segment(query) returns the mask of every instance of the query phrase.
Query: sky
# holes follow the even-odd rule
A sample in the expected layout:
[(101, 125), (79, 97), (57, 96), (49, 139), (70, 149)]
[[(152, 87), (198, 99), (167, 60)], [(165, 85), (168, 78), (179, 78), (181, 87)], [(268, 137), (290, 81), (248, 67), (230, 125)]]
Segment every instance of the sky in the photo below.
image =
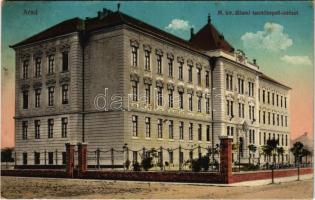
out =
[[(189, 39), (190, 33), (190, 28), (194, 28), (195, 32), (205, 25), (209, 12), (212, 22), (234, 48), (243, 50), (248, 58), (257, 60), (261, 71), (292, 88), (290, 109), (291, 137), (295, 138), (305, 132), (313, 133), (313, 120), (314, 70), (313, 11), (313, 6), (312, 2), (218, 2), (211, 1), (193, 2), (165, 2), (127, 2), (121, 1), (120, 11), (182, 38)], [(117, 11), (117, 1), (103, 2), (98, 1), (88, 2), (45, 2), (36, 1), (32, 2), (2, 2), (1, 45), (1, 125), (1, 147), (14, 147), (14, 90), (15, 56), (14, 51), (8, 47), (51, 26), (69, 18), (78, 17), (83, 18), (96, 16), (97, 12), (105, 8)], [(280, 11), (281, 15), (252, 15), (257, 11)], [(23, 13), (29, 10), (37, 10), (37, 15), (27, 15)], [(250, 13), (250, 15), (236, 15), (240, 11)], [(284, 15), (286, 11), (289, 11), (295, 15)], [(234, 15), (228, 15), (231, 11)]]

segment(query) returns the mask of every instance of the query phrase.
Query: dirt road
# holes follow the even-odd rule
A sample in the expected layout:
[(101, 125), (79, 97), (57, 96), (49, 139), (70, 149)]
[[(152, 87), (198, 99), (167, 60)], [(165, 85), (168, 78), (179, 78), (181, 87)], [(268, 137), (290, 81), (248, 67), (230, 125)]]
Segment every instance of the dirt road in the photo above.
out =
[(158, 199), (172, 198), (181, 199), (203, 198), (210, 199), (224, 198), (233, 199), (312, 199), (313, 191), (313, 180), (305, 180), (297, 182), (292, 182), (270, 185), (250, 187), (226, 187), (214, 186), (196, 185), (180, 184), (158, 183), (145, 183), (105, 181), (95, 180), (54, 179), (13, 177), (1, 177), (1, 196), (7, 198), (79, 198), (90, 199), (123, 198), (127, 199), (142, 198), (149, 199), (151, 198)]

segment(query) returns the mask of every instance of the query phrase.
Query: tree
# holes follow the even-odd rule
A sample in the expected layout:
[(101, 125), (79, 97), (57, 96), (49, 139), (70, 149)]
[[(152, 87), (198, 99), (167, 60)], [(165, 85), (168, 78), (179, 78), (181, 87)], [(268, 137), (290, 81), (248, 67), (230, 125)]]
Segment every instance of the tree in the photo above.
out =
[(5, 148), (1, 150), (1, 162), (14, 162), (14, 157), (13, 159), (12, 155), (14, 148)]
[(251, 153), (255, 154), (254, 153), (256, 152), (257, 148), (254, 144), (250, 144), (248, 147), (249, 151), (249, 164), (251, 164), (251, 156), (252, 154)]
[(299, 142), (296, 142), (294, 143), (292, 148), (290, 148), (290, 150), (293, 154), (295, 159), (295, 165), (298, 161), (300, 163), (302, 155), (303, 155), (303, 151), (304, 147), (303, 143)]
[(152, 149), (147, 151), (145, 157), (141, 159), (143, 160), (141, 162), (142, 168), (146, 171), (147, 171), (154, 166), (152, 161), (153, 161), (154, 158), (158, 157), (157, 152), (153, 147)]
[(273, 156), (273, 163), (276, 163), (276, 159), (275, 158), (277, 157), (275, 157), (277, 153), (277, 149), (279, 142), (279, 140), (274, 139), (271, 139), (267, 140), (267, 147), (268, 145), (271, 151), (271, 155)]
[(309, 149), (303, 148), (302, 153), (302, 157), (305, 157), (305, 161), (307, 164), (308, 160), (308, 158), (307, 160), (308, 156), (311, 156), (312, 155), (311, 151), (307, 150)]
[(277, 149), (278, 159), (281, 154), (281, 162), (283, 165), (283, 155), (285, 151), (283, 147), (278, 147)]

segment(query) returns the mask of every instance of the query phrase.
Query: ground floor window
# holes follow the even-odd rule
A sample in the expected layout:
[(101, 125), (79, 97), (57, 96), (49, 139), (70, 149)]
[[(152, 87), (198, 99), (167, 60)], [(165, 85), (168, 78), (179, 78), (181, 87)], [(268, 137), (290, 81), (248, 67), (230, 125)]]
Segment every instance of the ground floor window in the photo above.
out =
[(184, 153), (181, 151), (179, 154), (179, 162), (181, 165), (184, 161)]
[(137, 151), (133, 151), (133, 163), (137, 162), (138, 158), (138, 154)]
[(39, 165), (40, 163), (40, 153), (39, 152), (35, 152), (34, 155), (34, 163), (35, 165)]
[(23, 158), (23, 165), (27, 165), (27, 153), (25, 152), (22, 154)]
[(65, 164), (67, 163), (66, 158), (66, 152), (62, 152), (62, 164), (66, 165)]
[(53, 164), (53, 152), (48, 152), (48, 164), (51, 165)]
[(169, 151), (169, 164), (173, 164), (173, 151)]

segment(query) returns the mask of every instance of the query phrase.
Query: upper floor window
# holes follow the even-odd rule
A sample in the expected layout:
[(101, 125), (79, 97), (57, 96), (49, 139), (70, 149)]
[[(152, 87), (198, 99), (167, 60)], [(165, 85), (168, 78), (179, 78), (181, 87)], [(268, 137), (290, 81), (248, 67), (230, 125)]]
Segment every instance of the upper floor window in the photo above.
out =
[(182, 140), (184, 139), (184, 122), (180, 121), (179, 124), (179, 139)]
[(23, 91), (23, 109), (28, 109), (28, 91)]
[(226, 109), (227, 107), (227, 116), (233, 117), (233, 101), (229, 100), (226, 101), (227, 103), (226, 107), (227, 105)]
[(169, 90), (169, 95), (168, 93), (169, 100), (168, 104), (169, 102), (169, 108), (173, 108), (173, 90)]
[(238, 93), (240, 94), (244, 94), (244, 80), (240, 78), (238, 78)]
[(68, 99), (69, 95), (68, 92), (69, 94), (68, 89), (68, 84), (64, 84), (63, 86), (62, 84), (62, 104), (68, 104), (69, 100)]
[(40, 120), (36, 120), (34, 121), (35, 131), (35, 139), (40, 139)]
[(183, 63), (181, 62), (180, 61), (178, 71), (178, 77), (179, 75), (178, 79), (180, 80), (183, 80)]
[(209, 114), (210, 112), (210, 98), (206, 96), (206, 113)]
[(168, 69), (169, 75), (168, 73), (169, 77), (173, 77), (173, 59), (168, 59)]
[(193, 95), (192, 94), (188, 94), (188, 99), (189, 103), (188, 101), (189, 105), (189, 111), (193, 111)]
[(146, 137), (149, 138), (151, 137), (151, 118), (150, 117), (146, 117), (145, 120), (145, 127)]
[(28, 132), (28, 122), (27, 121), (23, 121), (22, 124), (22, 138), (23, 140), (27, 140)]
[(40, 103), (41, 89), (35, 89), (35, 106), (36, 108), (40, 107)]
[(283, 107), (283, 97), (281, 95), (280, 100), (281, 98), (280, 103), (280, 107)]
[(183, 102), (183, 92), (179, 92), (179, 108), (182, 109), (183, 109), (184, 105), (183, 107), (184, 100)]
[(206, 87), (210, 87), (210, 83), (209, 76), (210, 78), (209, 73), (209, 71), (206, 71), (205, 77), (206, 81), (205, 79), (206, 83)]
[(263, 103), (265, 103), (265, 91), (264, 89), (262, 95)]
[(198, 96), (198, 102), (197, 109), (198, 107), (198, 112), (201, 112), (202, 108), (202, 97), (200, 96)]
[(233, 89), (233, 76), (230, 74), (226, 74), (226, 90), (228, 90), (232, 91)]
[(136, 81), (132, 81), (132, 100), (134, 101), (138, 101), (138, 82)]
[(24, 60), (23, 63), (22, 69), (23, 79), (27, 79), (28, 77), (28, 71), (29, 61), (28, 60)]
[(157, 72), (158, 74), (162, 74), (162, 56), (161, 55), (157, 55)]
[(284, 97), (284, 107), (287, 108), (287, 99), (288, 98)]
[(158, 119), (158, 138), (163, 138), (163, 120), (162, 119)]
[(191, 83), (192, 83), (193, 78), (192, 77), (192, 67), (190, 64), (188, 67), (188, 82)]
[(198, 140), (201, 141), (202, 139), (202, 125), (200, 124), (198, 124)]
[(40, 77), (41, 75), (41, 57), (40, 59), (39, 57), (35, 59), (35, 77)]
[(279, 106), (279, 95), (277, 93), (276, 98), (276, 105)]
[(267, 95), (267, 103), (270, 104), (270, 92), (268, 90)]
[(266, 113), (267, 112), (263, 111), (263, 124), (267, 123), (266, 122)]
[(201, 69), (197, 68), (197, 81), (198, 85), (201, 85)]
[(210, 141), (210, 127), (208, 124), (206, 127), (206, 141)]
[(53, 132), (54, 120), (52, 119), (48, 119), (48, 138), (53, 138)]
[(49, 55), (48, 58), (48, 74), (53, 74), (54, 72), (54, 55)]
[(158, 106), (162, 106), (163, 104), (163, 88), (161, 87), (157, 87), (157, 96)]
[(253, 97), (254, 95), (254, 83), (252, 82), (248, 82), (248, 90), (249, 96)]
[(189, 140), (193, 140), (193, 124), (191, 123), (189, 123)]
[(245, 114), (244, 116), (245, 112), (244, 114), (245, 110), (244, 105), (245, 107), (244, 103), (240, 103), (238, 104), (239, 112), (239, 116), (240, 118), (244, 118)]
[(62, 138), (67, 138), (68, 132), (68, 118), (65, 117), (61, 119), (61, 121), (62, 125), (61, 123), (62, 129), (62, 136), (61, 134)]
[(132, 128), (133, 136), (136, 137), (138, 136), (138, 116), (133, 115), (132, 118)]
[(138, 65), (138, 48), (136, 46), (132, 46), (132, 65), (133, 67), (137, 67)]
[(69, 68), (68, 63), (68, 52), (63, 52), (62, 55), (62, 70), (63, 72), (68, 71)]
[(151, 100), (151, 85), (147, 84), (145, 84), (145, 91), (146, 103), (149, 104), (150, 104)]
[(54, 104), (54, 86), (50, 86), (49, 88), (48, 86), (48, 106), (53, 106)]
[(289, 117), (285, 116), (285, 127), (289, 126), (288, 125), (288, 118)]
[(274, 105), (274, 99), (275, 101), (274, 97), (274, 93), (272, 93), (272, 105)]
[(249, 119), (254, 120), (255, 119), (254, 114), (255, 113), (254, 106), (249, 105)]
[(173, 120), (169, 120), (169, 139), (174, 139), (173, 130)]
[(150, 51), (146, 50), (145, 51), (145, 70), (150, 71)]

